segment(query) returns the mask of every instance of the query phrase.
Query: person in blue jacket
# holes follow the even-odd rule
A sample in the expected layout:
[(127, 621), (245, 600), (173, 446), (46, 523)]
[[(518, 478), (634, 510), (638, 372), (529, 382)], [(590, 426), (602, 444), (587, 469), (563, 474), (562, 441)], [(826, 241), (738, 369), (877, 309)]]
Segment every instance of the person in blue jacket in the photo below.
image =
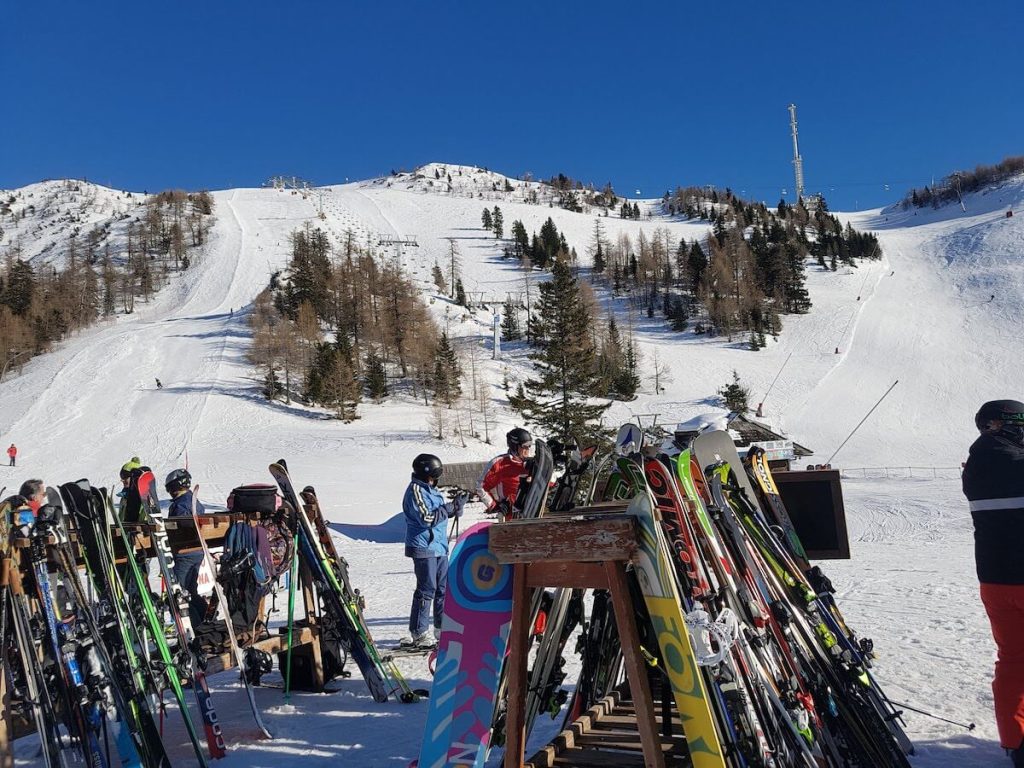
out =
[[(401, 640), (403, 646), (431, 647), (435, 645), (440, 634), (448, 571), (448, 519), (461, 517), (467, 496), (462, 493), (448, 503), (435, 486), (444, 471), (439, 457), (429, 454), (420, 454), (414, 459), (412, 478), (403, 498), (403, 510), (407, 527), (405, 547), (405, 555), (413, 559), (416, 582), (409, 622), (410, 637)], [(433, 609), (434, 634), (430, 632), (431, 605)]]
[[(188, 596), (188, 607), (189, 617), (193, 628), (202, 623), (208, 610), (208, 603), (198, 592), (199, 575), (204, 558), (204, 554), (201, 548), (191, 552), (180, 552), (174, 555), (173, 574), (178, 583)], [(191, 485), (192, 478), (187, 469), (174, 469), (165, 479), (165, 488), (171, 498), (167, 516), (171, 518), (178, 517), (191, 517), (193, 500)], [(196, 499), (196, 512), (201, 515), (205, 513), (205, 507)]]

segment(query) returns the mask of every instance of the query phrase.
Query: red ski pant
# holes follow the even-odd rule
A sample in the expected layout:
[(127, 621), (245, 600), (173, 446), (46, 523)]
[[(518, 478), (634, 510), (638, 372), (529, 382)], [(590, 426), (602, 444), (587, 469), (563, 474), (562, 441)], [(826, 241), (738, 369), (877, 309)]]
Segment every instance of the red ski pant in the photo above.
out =
[(982, 584), (980, 588), (981, 598), (989, 617), (993, 635), (997, 648), (997, 658), (992, 686), (996, 719), (1001, 745), (1007, 749), (1016, 749), (1024, 742), (1024, 585)]

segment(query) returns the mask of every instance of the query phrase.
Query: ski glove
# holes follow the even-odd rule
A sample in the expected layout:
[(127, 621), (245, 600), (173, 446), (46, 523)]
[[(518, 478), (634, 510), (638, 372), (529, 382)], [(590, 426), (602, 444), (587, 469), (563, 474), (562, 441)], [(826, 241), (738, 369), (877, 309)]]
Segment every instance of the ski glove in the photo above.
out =
[(460, 493), (452, 500), (452, 513), (454, 517), (459, 518), (463, 515), (465, 504), (468, 498), (468, 493)]

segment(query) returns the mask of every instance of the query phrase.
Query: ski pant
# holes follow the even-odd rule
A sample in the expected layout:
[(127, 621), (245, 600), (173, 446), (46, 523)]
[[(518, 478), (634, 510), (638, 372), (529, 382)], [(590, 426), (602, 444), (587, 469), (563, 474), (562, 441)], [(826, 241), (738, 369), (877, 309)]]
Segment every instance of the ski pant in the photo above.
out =
[(198, 581), (200, 568), (205, 557), (202, 552), (175, 555), (173, 573), (177, 582), (187, 594), (189, 599), (189, 615), (193, 628), (199, 625), (204, 619), (208, 606), (207, 602), (198, 593)]
[(1024, 585), (987, 584), (983, 582), (980, 586), (981, 598), (989, 618), (993, 635), (997, 648), (997, 656), (992, 686), (996, 719), (1001, 745), (1007, 749), (1017, 749), (1024, 741)]
[(448, 556), (414, 557), (413, 562), (417, 583), (414, 593), (410, 617), (409, 628), (414, 638), (423, 634), (430, 628), (430, 620), (431, 604), (433, 607), (433, 624), (436, 629), (440, 629), (443, 613), (444, 600), (447, 588), (448, 566)]

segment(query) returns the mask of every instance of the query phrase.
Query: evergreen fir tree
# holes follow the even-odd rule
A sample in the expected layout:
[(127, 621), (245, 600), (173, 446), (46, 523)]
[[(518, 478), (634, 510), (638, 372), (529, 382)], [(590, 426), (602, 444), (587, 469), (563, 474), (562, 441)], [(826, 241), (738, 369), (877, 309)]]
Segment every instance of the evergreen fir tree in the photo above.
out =
[(491, 230), (493, 225), (492, 215), (490, 209), (484, 207), (482, 214), (482, 225), (485, 230)]
[(374, 350), (370, 350), (366, 357), (366, 387), (368, 395), (376, 402), (380, 402), (388, 394), (386, 372), (383, 361), (380, 357)]
[(624, 352), (623, 364), (615, 382), (615, 389), (621, 400), (633, 400), (640, 385), (639, 368), (639, 359), (634, 340), (630, 337), (627, 341)]
[(17, 258), (9, 268), (7, 282), (0, 300), (5, 305), (16, 315), (22, 316), (26, 315), (31, 305), (35, 289), (35, 277), (33, 268), (29, 263)]
[(687, 263), (687, 273), (689, 280), (689, 288), (692, 294), (696, 295), (705, 271), (708, 266), (708, 259), (703, 249), (698, 241), (694, 240), (689, 252)]
[(435, 398), (450, 407), (458, 398), (461, 394), (461, 369), (455, 352), (449, 341), (447, 334), (443, 332), (436, 348), (434, 359), (433, 388)]
[(741, 385), (738, 374), (734, 369), (732, 382), (722, 387), (718, 392), (722, 398), (726, 406), (730, 411), (738, 413), (744, 413), (748, 410), (749, 390)]
[(496, 239), (502, 239), (504, 235), (503, 224), (503, 215), (499, 207), (495, 205), (492, 216), (492, 222), (494, 235)]
[(518, 309), (510, 297), (506, 299), (503, 306), (502, 315), (501, 335), (503, 340), (508, 341), (516, 341), (522, 339), (522, 332), (518, 318)]
[(436, 287), (441, 294), (448, 294), (448, 287), (442, 270), (439, 264), (435, 261), (432, 271), (432, 278)]
[(529, 237), (524, 225), (521, 221), (517, 220), (513, 222), (511, 233), (513, 240), (513, 255), (520, 260), (527, 254), (530, 246)]
[(591, 331), (592, 320), (581, 295), (579, 286), (567, 264), (556, 260), (552, 267), (552, 279), (541, 286), (535, 314), (531, 319), (533, 339), (537, 349), (532, 356), (540, 376), (528, 381), (523, 397), (516, 396), (514, 404), (528, 422), (536, 424), (553, 437), (567, 442), (572, 439), (584, 444), (599, 437), (601, 431), (597, 421), (609, 405), (591, 405), (586, 400), (595, 390), (595, 352)]
[(455, 300), (456, 304), (468, 308), (467, 298), (461, 278), (457, 278), (455, 285)]

